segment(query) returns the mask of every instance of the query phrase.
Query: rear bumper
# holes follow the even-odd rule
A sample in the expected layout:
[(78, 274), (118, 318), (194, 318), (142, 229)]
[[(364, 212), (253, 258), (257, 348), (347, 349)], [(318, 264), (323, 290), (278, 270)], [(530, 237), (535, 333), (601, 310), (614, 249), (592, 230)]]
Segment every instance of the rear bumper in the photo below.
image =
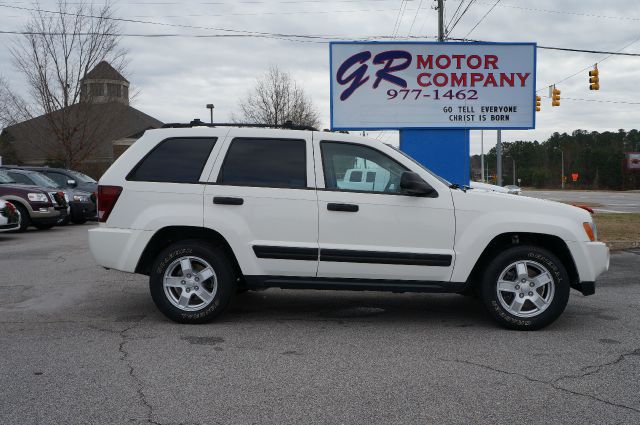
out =
[(90, 251), (94, 257), (98, 265), (108, 268), (134, 273), (138, 262), (149, 241), (153, 235), (153, 231), (111, 228), (100, 225), (99, 227), (90, 229), (88, 232)]

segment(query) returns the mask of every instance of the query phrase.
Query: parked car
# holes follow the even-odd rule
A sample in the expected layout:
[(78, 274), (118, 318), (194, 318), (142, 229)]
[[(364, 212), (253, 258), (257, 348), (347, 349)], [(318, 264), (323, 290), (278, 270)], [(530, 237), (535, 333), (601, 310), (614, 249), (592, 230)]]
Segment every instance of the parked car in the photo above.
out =
[(20, 226), (18, 231), (25, 231), (30, 224), (39, 229), (49, 229), (65, 218), (67, 213), (67, 205), (62, 192), (48, 190), (43, 188), (19, 184), (9, 177), (5, 170), (0, 170), (0, 199), (10, 201), (20, 213), (21, 219)]
[(520, 195), (521, 193), (521, 188), (515, 185), (507, 185), (503, 187), (506, 189), (507, 189), (509, 194)]
[[(187, 128), (181, 127), (149, 130), (104, 173), (98, 185), (98, 227), (89, 230), (89, 247), (99, 266), (149, 276), (151, 296), (157, 307), (170, 319), (184, 323), (209, 322), (226, 309), (237, 290), (273, 288), (376, 290), (380, 291), (477, 293), (492, 316), (503, 326), (516, 329), (537, 329), (552, 323), (566, 308), (571, 287), (589, 296), (595, 292), (595, 280), (609, 267), (609, 249), (596, 239), (595, 225), (589, 212), (568, 205), (526, 197), (509, 196), (483, 191), (458, 189), (397, 150), (378, 141), (340, 133), (224, 126)], [(384, 170), (385, 181), (369, 190), (351, 189), (343, 179), (357, 167)]]
[(16, 208), (11, 202), (0, 199), (0, 232), (4, 232), (9, 231), (16, 230), (20, 228), (21, 217), (20, 214)]
[(97, 191), (97, 182), (92, 178), (84, 174), (77, 171), (67, 169), (50, 167), (21, 166), (21, 168), (40, 172), (56, 182), (63, 188), (76, 189), (83, 192), (94, 193)]
[(475, 181), (471, 181), (469, 186), (472, 190), (473, 189), (490, 192), (505, 193), (509, 193), (509, 191), (506, 187), (502, 187), (500, 186), (487, 183), (479, 182)]
[(77, 224), (85, 223), (89, 219), (94, 219), (96, 215), (96, 208), (95, 203), (92, 199), (92, 193), (82, 191), (75, 188), (64, 188), (50, 178), (46, 175), (39, 172), (27, 169), (14, 168), (10, 168), (5, 170), (12, 179), (21, 184), (37, 186), (64, 192), (65, 198), (69, 206), (69, 215), (65, 218), (66, 222), (71, 221)]

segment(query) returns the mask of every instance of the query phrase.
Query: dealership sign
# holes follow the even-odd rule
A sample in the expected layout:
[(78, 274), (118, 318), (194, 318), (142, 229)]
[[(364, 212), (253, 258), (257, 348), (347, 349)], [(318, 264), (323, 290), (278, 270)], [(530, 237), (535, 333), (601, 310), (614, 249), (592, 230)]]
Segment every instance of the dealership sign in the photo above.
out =
[(527, 129), (535, 127), (535, 81), (536, 43), (467, 43), (399, 42), (335, 42), (330, 44), (331, 86), (331, 128), (340, 130), (428, 128)]
[(627, 159), (627, 168), (631, 170), (640, 170), (640, 152), (628, 152), (630, 153), (626, 153)]

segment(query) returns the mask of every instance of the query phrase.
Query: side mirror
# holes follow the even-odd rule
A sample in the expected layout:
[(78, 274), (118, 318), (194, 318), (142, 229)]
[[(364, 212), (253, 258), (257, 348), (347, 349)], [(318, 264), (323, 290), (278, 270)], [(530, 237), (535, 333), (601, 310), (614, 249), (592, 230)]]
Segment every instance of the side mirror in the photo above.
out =
[(437, 197), (437, 192), (416, 173), (407, 171), (402, 173), (400, 183), (400, 188), (402, 193), (411, 196), (433, 197)]
[(76, 187), (77, 185), (76, 181), (73, 179), (68, 179), (67, 181), (67, 185), (71, 187)]

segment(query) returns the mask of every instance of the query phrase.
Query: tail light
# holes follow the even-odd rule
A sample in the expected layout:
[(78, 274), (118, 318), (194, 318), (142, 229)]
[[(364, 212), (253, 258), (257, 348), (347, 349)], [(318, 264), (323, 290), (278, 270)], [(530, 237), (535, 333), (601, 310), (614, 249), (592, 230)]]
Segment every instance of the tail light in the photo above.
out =
[(122, 191), (122, 187), (116, 186), (106, 186), (98, 185), (98, 191), (97, 202), (98, 218), (99, 222), (106, 222), (116, 203)]

